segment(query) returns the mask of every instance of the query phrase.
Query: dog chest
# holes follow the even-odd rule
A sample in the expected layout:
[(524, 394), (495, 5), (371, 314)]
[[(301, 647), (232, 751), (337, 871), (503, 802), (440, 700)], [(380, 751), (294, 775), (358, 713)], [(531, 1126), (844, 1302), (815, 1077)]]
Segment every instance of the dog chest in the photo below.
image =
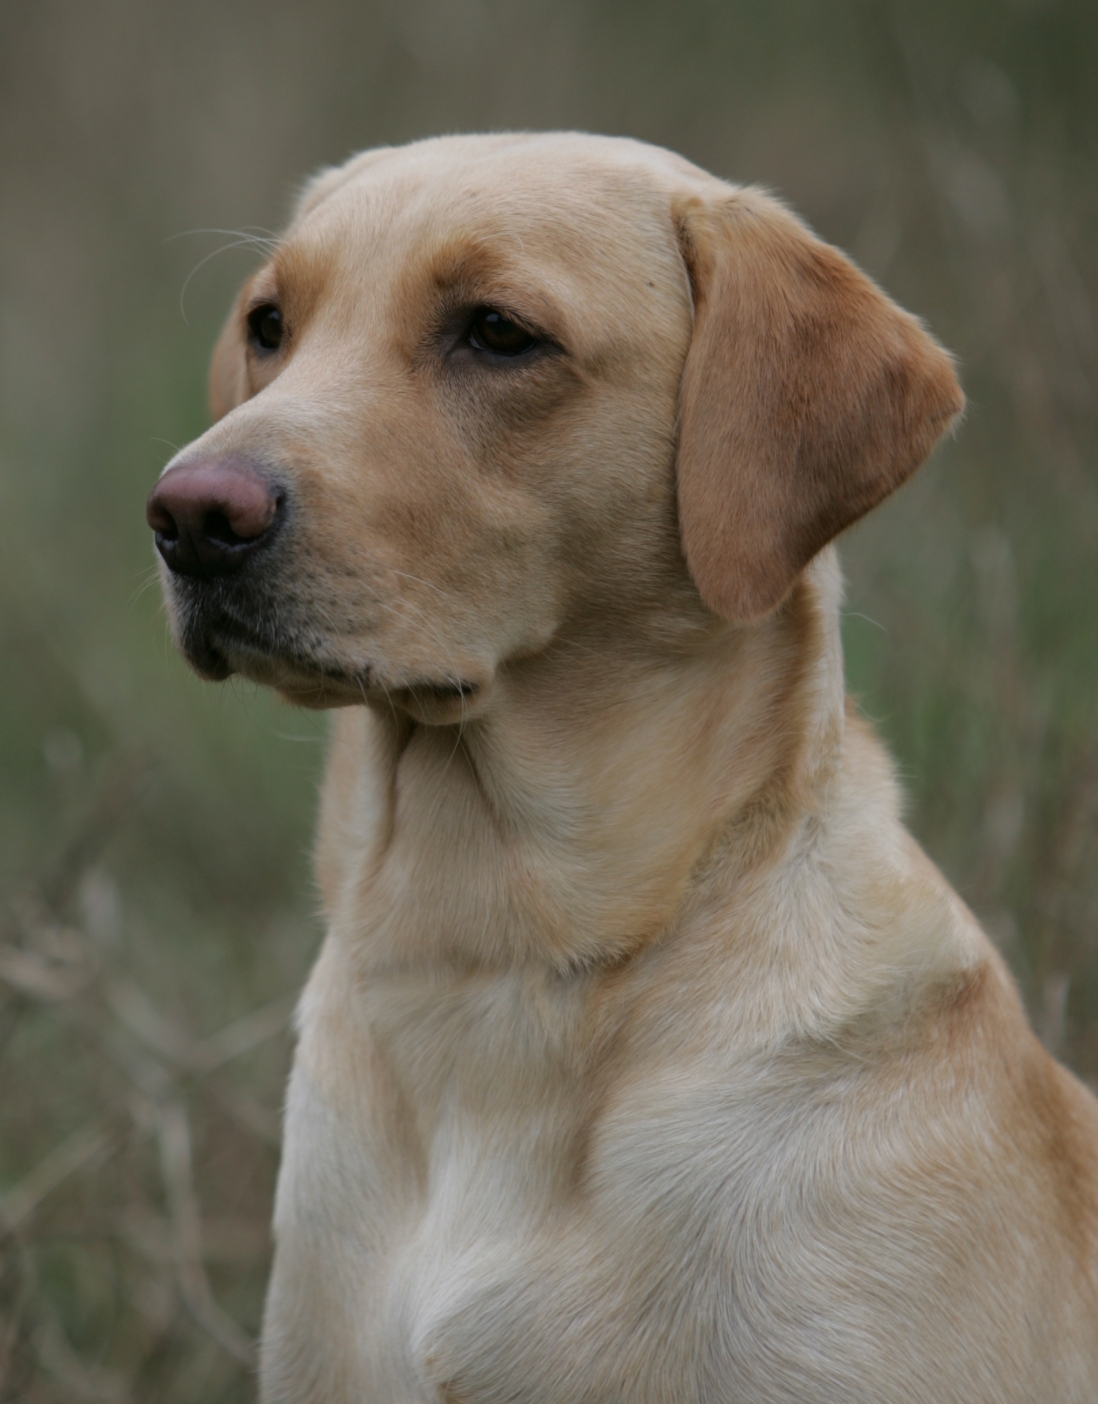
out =
[[(984, 1243), (995, 1227), (985, 1205), (954, 1199), (946, 1219), (914, 1172), (928, 1146), (912, 1139), (903, 1109), (914, 1092), (879, 1106), (872, 1128), (856, 1116), (870, 1073), (834, 1050), (768, 1058), (733, 1055), (731, 1040), (701, 1043), (686, 1057), (652, 1047), (642, 1064), (578, 1056), (578, 1030), (589, 1015), (588, 992), (510, 976), (496, 980), (391, 978), (372, 982), (351, 1024), (331, 1005), (303, 1037), (289, 1108), (269, 1337), (293, 1358), (323, 1361), (337, 1383), (316, 1398), (373, 1397), (404, 1401), (521, 1398), (535, 1404), (748, 1399), (915, 1400), (931, 1371), (948, 1368), (957, 1389), (941, 1398), (984, 1397), (982, 1367), (951, 1335), (950, 1321), (979, 1297), (979, 1273), (959, 1273), (954, 1237)], [(941, 1155), (966, 1138), (963, 1108), (942, 1103)], [(1021, 1258), (1000, 1295), (1027, 1277)], [(337, 1066), (350, 1053), (355, 1091)], [(941, 1361), (927, 1358), (921, 1341), (936, 1340)], [(775, 1371), (790, 1387), (774, 1392)]]
[[(754, 1354), (740, 1287), (760, 1249), (757, 1227), (780, 1222), (780, 1186), (772, 1172), (777, 1146), (790, 1137), (796, 1109), (778, 1116), (770, 1089), (715, 1057), (639, 1073), (630, 1092), (594, 1058), (578, 1056), (579, 1030), (589, 1016), (587, 990), (511, 975), (491, 980), (378, 979), (368, 987), (355, 1031), (331, 1010), (304, 1035), (291, 1097), (279, 1208), (279, 1259), (272, 1301), (285, 1300), (277, 1338), (287, 1342), (310, 1316), (316, 1275), (301, 1265), (321, 1261), (345, 1288), (338, 1305), (352, 1378), (381, 1382), (392, 1399), (480, 1398), (505, 1387), (532, 1399), (680, 1399), (683, 1379), (694, 1381), (696, 1398), (721, 1398), (732, 1369), (749, 1372)], [(357, 1043), (355, 1097), (338, 1074), (330, 1038)], [(330, 1314), (315, 1330), (331, 1341)]]
[[(333, 1316), (346, 1322), (337, 1334), (352, 1359), (340, 1368), (357, 1380), (382, 1380), (393, 1399), (436, 1398), (424, 1382), (447, 1351), (442, 1344), (482, 1297), (515, 1269), (567, 1199), (582, 1136), (585, 1076), (574, 1049), (587, 993), (577, 985), (519, 975), (424, 980), (404, 975), (378, 977), (354, 989), (322, 956), (305, 1002), (302, 1035), (290, 1091), (276, 1219), (278, 1246), (266, 1332), (296, 1358), (333, 1358), (318, 1342), (331, 1339)], [(335, 1280), (341, 1285), (337, 1303), (316, 1287)], [(458, 1332), (463, 1340), (484, 1330), (467, 1325)]]

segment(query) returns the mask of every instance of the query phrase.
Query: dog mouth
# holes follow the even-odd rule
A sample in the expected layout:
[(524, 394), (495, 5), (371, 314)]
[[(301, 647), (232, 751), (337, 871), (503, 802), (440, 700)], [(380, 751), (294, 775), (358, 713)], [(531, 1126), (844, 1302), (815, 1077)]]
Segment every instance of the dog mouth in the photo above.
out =
[(280, 637), (281, 631), (242, 619), (222, 604), (215, 608), (188, 606), (180, 601), (184, 607), (177, 612), (180, 647), (189, 663), (203, 677), (217, 682), (239, 673), (277, 686), (282, 675), (360, 688), (369, 684), (370, 668), (349, 669), (325, 659), (316, 647), (304, 647), (293, 637)]
[(322, 656), (320, 639), (311, 648), (245, 621), (222, 608), (212, 617), (184, 619), (180, 634), (181, 649), (194, 670), (210, 681), (224, 681), (235, 673), (274, 688), (292, 702), (318, 708), (368, 704), (394, 706), (427, 720), (447, 720), (450, 709), (462, 711), (482, 693), (481, 683), (460, 677), (414, 677), (408, 681), (386, 680), (369, 662), (354, 668)]

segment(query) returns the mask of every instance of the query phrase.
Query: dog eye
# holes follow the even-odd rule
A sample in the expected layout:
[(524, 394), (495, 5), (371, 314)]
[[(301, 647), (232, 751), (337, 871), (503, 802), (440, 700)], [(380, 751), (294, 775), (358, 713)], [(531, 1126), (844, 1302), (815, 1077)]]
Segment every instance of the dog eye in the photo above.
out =
[(500, 312), (491, 308), (481, 308), (473, 316), (467, 336), (469, 344), (477, 350), (488, 351), (502, 356), (515, 357), (523, 354), (537, 345), (537, 339), (523, 328)]
[(281, 314), (278, 308), (272, 304), (264, 304), (250, 311), (247, 318), (250, 339), (257, 348), (266, 352), (277, 350), (281, 343), (283, 335), (283, 326)]

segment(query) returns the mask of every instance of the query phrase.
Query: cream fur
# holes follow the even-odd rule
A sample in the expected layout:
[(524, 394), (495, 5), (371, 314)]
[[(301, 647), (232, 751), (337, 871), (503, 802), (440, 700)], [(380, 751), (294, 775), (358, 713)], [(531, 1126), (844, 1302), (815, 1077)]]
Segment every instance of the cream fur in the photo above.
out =
[[(903, 828), (891, 764), (844, 697), (838, 562), (830, 545), (781, 590), (782, 603), (746, 624), (703, 605), (678, 539), (674, 476), (680, 381), (692, 342), (698, 274), (683, 250), (682, 218), (734, 198), (754, 219), (811, 238), (776, 206), (635, 142), (559, 137), (455, 138), (361, 156), (307, 190), (281, 251), (244, 291), (215, 359), (214, 403), (225, 416), (177, 461), (246, 454), (288, 482), (295, 510), (269, 576), (279, 615), (268, 647), (242, 641), (192, 592), (168, 586), (182, 643), (204, 628), (231, 666), (336, 715), (316, 853), (329, 934), (301, 1002), (275, 1218), (277, 1251), (264, 1328), (261, 1392), (266, 1403), (803, 1404), (1090, 1401), (1098, 1397), (1098, 1104), (1036, 1044), (1004, 967), (975, 921)], [(484, 370), (438, 351), (441, 288), (465, 304), (499, 305), (557, 339), (565, 354), (527, 370)], [(278, 360), (262, 364), (245, 348), (240, 316), (258, 300), (278, 298), (293, 336)], [(908, 320), (902, 327), (955, 414), (942, 353)]]

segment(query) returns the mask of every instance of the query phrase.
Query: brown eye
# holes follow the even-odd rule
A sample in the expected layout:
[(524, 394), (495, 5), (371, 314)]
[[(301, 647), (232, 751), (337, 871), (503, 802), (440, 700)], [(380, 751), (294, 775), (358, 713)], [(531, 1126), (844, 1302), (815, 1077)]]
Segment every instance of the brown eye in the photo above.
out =
[(473, 315), (468, 334), (468, 343), (477, 350), (488, 351), (501, 356), (516, 357), (532, 349), (538, 340), (523, 328), (500, 312), (490, 308), (481, 308)]
[(283, 326), (281, 314), (278, 308), (272, 304), (264, 304), (254, 309), (248, 314), (247, 321), (250, 339), (255, 347), (264, 352), (270, 352), (279, 349), (283, 334)]

